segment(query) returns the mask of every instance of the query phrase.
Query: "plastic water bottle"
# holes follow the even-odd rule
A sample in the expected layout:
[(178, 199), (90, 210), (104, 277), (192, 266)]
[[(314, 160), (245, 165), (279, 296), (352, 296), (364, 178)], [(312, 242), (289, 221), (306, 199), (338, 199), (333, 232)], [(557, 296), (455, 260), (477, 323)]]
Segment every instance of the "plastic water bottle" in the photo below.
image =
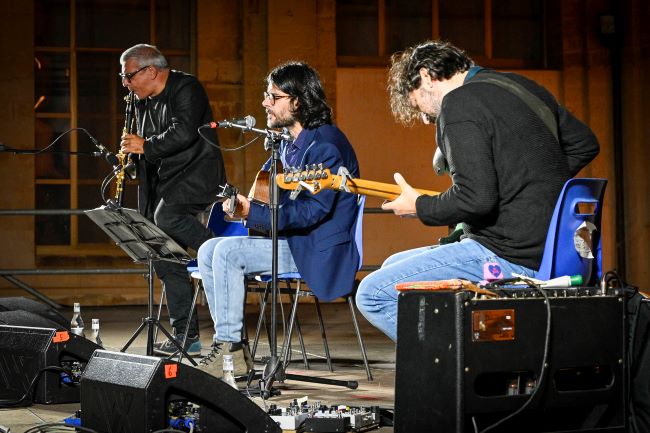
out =
[(233, 359), (232, 355), (223, 355), (223, 376), (222, 380), (234, 388), (238, 390), (235, 379), (234, 374), (234, 368)]
[(80, 303), (74, 303), (74, 310), (72, 319), (70, 324), (72, 333), (84, 337), (84, 324), (83, 320), (81, 316), (80, 307)]
[(96, 344), (103, 347), (103, 344), (100, 337), (100, 330), (99, 319), (93, 318), (92, 321), (93, 340), (94, 340)]

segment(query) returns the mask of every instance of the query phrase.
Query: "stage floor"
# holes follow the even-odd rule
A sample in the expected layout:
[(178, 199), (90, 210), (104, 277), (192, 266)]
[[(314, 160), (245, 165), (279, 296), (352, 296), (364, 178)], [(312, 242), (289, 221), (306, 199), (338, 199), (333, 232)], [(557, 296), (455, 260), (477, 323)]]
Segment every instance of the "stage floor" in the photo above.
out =
[[(282, 393), (267, 400), (267, 404), (286, 405), (294, 399), (307, 397), (310, 403), (318, 401), (326, 405), (371, 406), (392, 409), (394, 402), (395, 346), (389, 339), (375, 329), (358, 313), (359, 320), (374, 380), (368, 381), (352, 325), (348, 306), (344, 303), (325, 303), (321, 305), (332, 359), (334, 372), (328, 372), (314, 305), (306, 303), (299, 305), (298, 313), (310, 365), (310, 370), (304, 369), (297, 339), (294, 332), (293, 345), (293, 360), (286, 372), (310, 376), (315, 376), (340, 380), (357, 380), (360, 386), (354, 390), (337, 386), (324, 385), (292, 380), (281, 383), (276, 382), (274, 387)], [(147, 314), (147, 306), (112, 307), (94, 308), (82, 306), (82, 317), (89, 326), (92, 318), (100, 318), (102, 340), (106, 349), (118, 351), (122, 348)], [(11, 433), (21, 433), (29, 428), (42, 423), (59, 422), (79, 409), (79, 404), (62, 404), (58, 405), (34, 405), (25, 408), (9, 409), (0, 409), (0, 425), (11, 428)], [(199, 305), (199, 312), (203, 353), (207, 353), (212, 340), (213, 331), (207, 308)], [(142, 332), (127, 351), (131, 353), (146, 354), (146, 332)], [(249, 335), (253, 336), (258, 313), (256, 306), (251, 306), (247, 312)], [(270, 353), (267, 338), (263, 334), (258, 351), (259, 356)], [(373, 431), (388, 433), (393, 431), (392, 427), (383, 427)], [(62, 314), (72, 317), (72, 308)], [(258, 362), (256, 369), (263, 369), (264, 365)], [(258, 404), (263, 405), (263, 400), (255, 398)], [(281, 345), (282, 333), (277, 338)], [(164, 320), (165, 326), (169, 329), (168, 322)]]

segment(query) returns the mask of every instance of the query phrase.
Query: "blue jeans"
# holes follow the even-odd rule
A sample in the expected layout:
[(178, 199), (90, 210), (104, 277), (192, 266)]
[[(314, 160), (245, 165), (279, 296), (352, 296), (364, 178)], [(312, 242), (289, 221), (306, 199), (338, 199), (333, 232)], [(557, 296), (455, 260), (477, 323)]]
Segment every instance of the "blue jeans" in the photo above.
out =
[[(198, 265), (215, 331), (213, 341), (228, 342), (239, 342), (242, 338), (243, 320), (245, 297), (245, 276), (249, 274), (270, 273), (272, 266), (272, 239), (261, 237), (232, 236), (228, 237), (214, 238), (207, 241), (198, 249)], [(278, 239), (278, 273), (298, 272), (286, 239)]]
[(499, 262), (505, 278), (509, 278), (513, 272), (532, 277), (536, 275), (535, 271), (520, 265), (516, 265), (496, 256), (493, 252), (472, 239), (465, 239), (456, 243), (418, 248), (394, 254), (385, 261), (380, 269), (370, 274), (361, 281), (356, 296), (356, 305), (368, 321), (383, 332), (395, 342), (397, 338), (397, 311), (398, 293), (394, 285), (405, 282), (430, 281), (458, 278), (474, 281), (484, 280), (483, 271), (484, 263)]

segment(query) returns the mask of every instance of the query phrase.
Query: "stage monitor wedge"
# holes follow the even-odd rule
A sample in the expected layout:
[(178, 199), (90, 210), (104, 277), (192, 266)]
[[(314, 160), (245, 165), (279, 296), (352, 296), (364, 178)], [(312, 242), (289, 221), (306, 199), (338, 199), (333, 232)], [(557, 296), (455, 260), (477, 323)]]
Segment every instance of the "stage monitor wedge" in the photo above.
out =
[(81, 378), (81, 413), (82, 425), (101, 433), (148, 432), (168, 428), (170, 403), (184, 401), (200, 406), (203, 419), (200, 424), (205, 432), (242, 433), (281, 433), (281, 429), (273, 419), (251, 400), (219, 379), (188, 365), (165, 359), (125, 353), (97, 350), (89, 362)]
[[(79, 402), (79, 380), (83, 369), (95, 350), (102, 348), (89, 340), (71, 333), (64, 329), (6, 325), (0, 325), (0, 399), (5, 402), (20, 399), (28, 390), (34, 378), (40, 374), (33, 391), (33, 397), (24, 401), (19, 405), (26, 406), (33, 403), (50, 404)], [(64, 367), (73, 371), (73, 375), (62, 375), (56, 371), (39, 372), (46, 367)]]

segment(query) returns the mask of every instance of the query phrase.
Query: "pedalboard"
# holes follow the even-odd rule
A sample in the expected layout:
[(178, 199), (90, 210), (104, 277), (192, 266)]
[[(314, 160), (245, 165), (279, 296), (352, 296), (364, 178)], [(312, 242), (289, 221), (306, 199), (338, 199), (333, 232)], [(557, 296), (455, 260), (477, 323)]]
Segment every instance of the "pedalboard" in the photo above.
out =
[(295, 400), (285, 408), (272, 405), (268, 408), (268, 413), (278, 424), (283, 431), (291, 431), (329, 433), (362, 432), (378, 428), (380, 423), (380, 410), (378, 406), (368, 407), (352, 407), (344, 405), (323, 405), (319, 400), (310, 406), (306, 401), (299, 402)]

